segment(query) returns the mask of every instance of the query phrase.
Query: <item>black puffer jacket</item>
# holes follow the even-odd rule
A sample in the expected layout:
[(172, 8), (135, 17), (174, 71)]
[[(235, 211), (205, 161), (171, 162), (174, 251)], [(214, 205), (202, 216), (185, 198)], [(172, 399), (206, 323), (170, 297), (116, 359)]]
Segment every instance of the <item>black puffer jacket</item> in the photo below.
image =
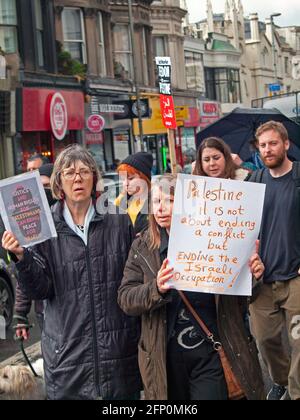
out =
[(121, 281), (124, 267), (132, 240), (132, 229), (129, 225), (127, 216), (119, 215), (96, 215), (90, 225), (88, 246), (71, 230), (63, 219), (61, 206), (59, 202), (52, 211), (58, 235), (57, 239), (49, 240), (25, 252), (24, 260), (17, 264), (20, 288), (29, 298), (46, 300), (44, 328), (42, 338), (42, 349), (45, 365), (45, 374), (48, 399), (97, 399), (100, 395), (104, 398), (125, 398), (140, 390), (140, 379), (137, 361), (137, 344), (140, 332), (138, 319), (125, 316), (117, 304), (117, 291)]

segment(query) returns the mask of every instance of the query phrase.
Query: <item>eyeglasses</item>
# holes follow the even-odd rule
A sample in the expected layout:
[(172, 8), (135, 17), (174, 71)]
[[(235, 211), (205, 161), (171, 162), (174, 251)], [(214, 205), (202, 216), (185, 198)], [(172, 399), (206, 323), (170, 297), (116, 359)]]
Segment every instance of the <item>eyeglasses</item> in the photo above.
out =
[(77, 171), (74, 169), (69, 169), (62, 172), (62, 174), (65, 179), (66, 180), (70, 181), (75, 180), (75, 179), (78, 174), (81, 178), (81, 179), (85, 180), (90, 178), (92, 174), (92, 172), (90, 169), (86, 168), (83, 168), (78, 171)]

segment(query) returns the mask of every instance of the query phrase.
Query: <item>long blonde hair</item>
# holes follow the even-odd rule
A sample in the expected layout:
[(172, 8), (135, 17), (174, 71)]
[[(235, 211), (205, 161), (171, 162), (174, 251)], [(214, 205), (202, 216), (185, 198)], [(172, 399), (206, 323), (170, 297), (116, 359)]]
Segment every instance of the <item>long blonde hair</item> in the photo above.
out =
[(174, 197), (175, 193), (176, 184), (177, 178), (177, 174), (166, 174), (161, 176), (156, 177), (152, 180), (151, 197), (151, 209), (149, 217), (149, 222), (150, 244), (150, 250), (154, 250), (159, 248), (161, 243), (160, 232), (160, 228), (155, 219), (153, 212), (153, 206), (152, 204), (153, 190), (158, 187), (161, 191), (167, 195)]

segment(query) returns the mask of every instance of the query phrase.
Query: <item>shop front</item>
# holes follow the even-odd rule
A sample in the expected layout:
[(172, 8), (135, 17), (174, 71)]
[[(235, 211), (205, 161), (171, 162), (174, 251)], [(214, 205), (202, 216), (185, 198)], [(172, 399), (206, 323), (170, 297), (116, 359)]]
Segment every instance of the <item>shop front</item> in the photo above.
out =
[(222, 117), (222, 112), (221, 105), (219, 102), (215, 101), (203, 100), (205, 101), (199, 100), (198, 103), (198, 107), (200, 115), (200, 129), (203, 129), (217, 121)]
[(27, 161), (29, 157), (35, 154), (41, 154), (51, 162), (54, 162), (59, 153), (67, 146), (74, 143), (82, 143), (82, 131), (84, 128), (84, 96), (81, 91), (61, 90), (38, 88), (21, 88), (17, 90), (17, 133), (14, 140), (14, 151), (15, 169), (16, 173), (23, 172), (26, 168)]
[[(127, 104), (129, 100), (128, 95), (117, 95), (109, 96), (109, 93), (100, 93), (92, 90), (85, 108), (85, 113), (86, 125), (84, 133), (84, 143), (94, 156), (97, 162), (99, 167), (103, 172), (108, 171), (115, 171), (118, 163), (132, 153), (133, 147), (133, 142), (131, 126), (131, 119), (129, 118)], [(95, 121), (94, 128), (91, 124), (91, 121)]]
[(180, 149), (181, 153), (179, 161), (184, 171), (186, 166), (190, 166), (192, 162), (196, 159), (196, 135), (199, 128), (200, 120), (200, 116), (198, 108), (192, 107), (188, 108), (187, 118), (183, 121), (183, 126), (178, 128), (178, 133), (180, 145)]
[[(153, 157), (153, 172), (155, 175), (163, 173), (168, 169), (168, 145), (167, 130), (163, 124), (159, 96), (150, 96), (149, 101), (149, 106), (151, 110), (151, 117), (142, 120), (144, 149), (151, 153)], [(133, 125), (133, 132), (135, 136), (140, 136), (138, 120), (134, 120)]]

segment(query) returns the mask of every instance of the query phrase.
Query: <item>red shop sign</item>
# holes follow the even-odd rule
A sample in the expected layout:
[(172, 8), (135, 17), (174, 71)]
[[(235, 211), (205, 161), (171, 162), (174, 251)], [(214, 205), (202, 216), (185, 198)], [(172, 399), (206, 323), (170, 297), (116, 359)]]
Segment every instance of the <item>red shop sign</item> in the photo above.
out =
[(168, 95), (160, 95), (160, 104), (162, 116), (163, 123), (166, 128), (169, 129), (177, 129), (176, 116), (174, 104), (173, 97)]
[(86, 132), (85, 135), (85, 141), (86, 145), (100, 145), (104, 143), (103, 133), (94, 133)]
[(92, 116), (91, 114), (87, 120), (87, 127), (91, 133), (99, 133), (104, 129), (105, 125), (105, 120), (102, 116), (97, 114), (93, 114)]
[(55, 93), (52, 98), (50, 104), (50, 120), (52, 131), (54, 135), (57, 140), (63, 140), (66, 134), (68, 127), (68, 117), (67, 106), (65, 101), (63, 97), (60, 93)]
[[(64, 100), (67, 112), (67, 122), (68, 120), (67, 130), (80, 130), (84, 129), (85, 123), (85, 118), (84, 97), (83, 92), (71, 90), (62, 90), (58, 91), (53, 89), (35, 88), (22, 88), (20, 91), (20, 99), (18, 103), (18, 130), (25, 132), (49, 131), (53, 130), (50, 119), (50, 105), (54, 100), (54, 96), (58, 93)], [(61, 126), (62, 121), (59, 122), (60, 109), (57, 111), (56, 118), (56, 125)], [(61, 106), (58, 105), (56, 110)]]

